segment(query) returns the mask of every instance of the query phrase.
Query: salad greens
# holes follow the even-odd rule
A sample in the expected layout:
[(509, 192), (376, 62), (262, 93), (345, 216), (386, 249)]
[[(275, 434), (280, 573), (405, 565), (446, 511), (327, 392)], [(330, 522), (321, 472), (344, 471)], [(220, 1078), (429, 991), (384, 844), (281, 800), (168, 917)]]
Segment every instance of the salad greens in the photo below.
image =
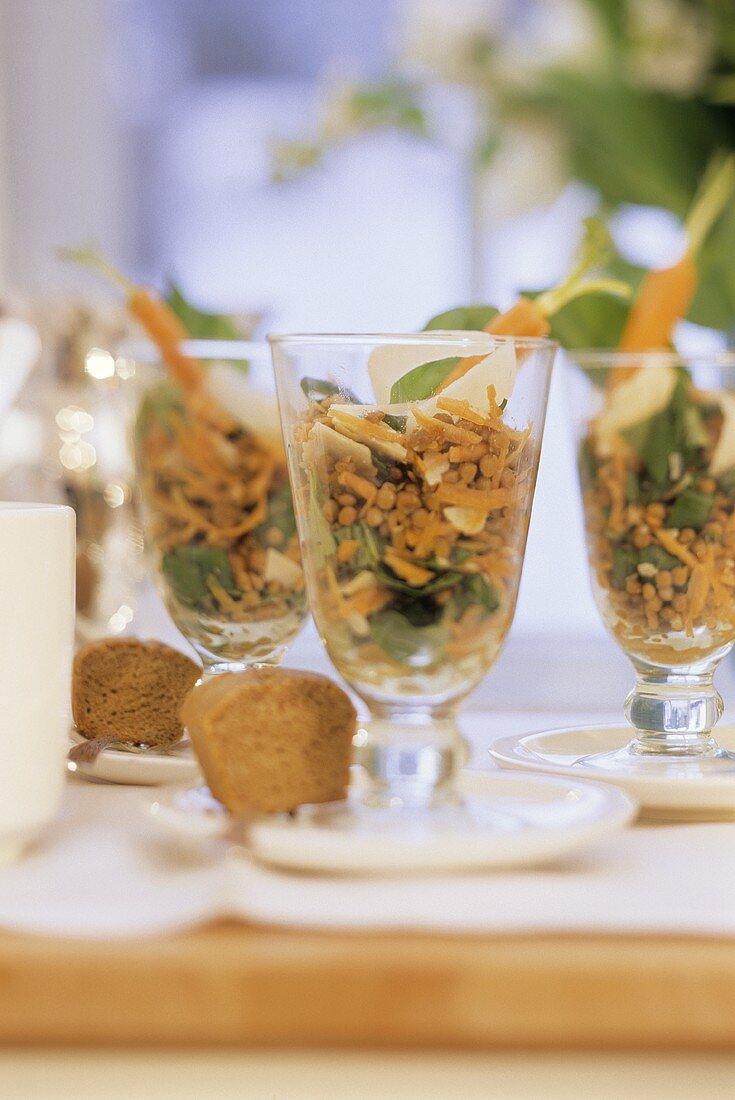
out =
[(238, 593), (227, 554), (224, 550), (200, 546), (181, 545), (163, 556), (162, 569), (174, 594), (184, 605), (194, 608), (201, 608), (211, 602), (211, 594), (207, 581), (212, 575), (230, 595), (236, 596)]

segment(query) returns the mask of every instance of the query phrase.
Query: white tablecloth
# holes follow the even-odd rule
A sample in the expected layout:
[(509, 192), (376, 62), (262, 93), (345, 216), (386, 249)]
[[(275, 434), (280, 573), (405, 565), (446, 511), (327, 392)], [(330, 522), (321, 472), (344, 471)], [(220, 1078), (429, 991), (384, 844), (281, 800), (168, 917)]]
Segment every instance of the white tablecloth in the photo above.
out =
[[(70, 780), (62, 815), (39, 845), (18, 864), (0, 869), (0, 928), (47, 934), (100, 937), (154, 934), (190, 926), (221, 916), (277, 925), (357, 929), (400, 928), (473, 933), (533, 931), (648, 932), (735, 935), (735, 823), (634, 826), (575, 857), (547, 869), (417, 878), (333, 879), (275, 872), (216, 846), (204, 855), (185, 854), (162, 839), (145, 812), (156, 796), (155, 788), (134, 788)], [(473, 749), (472, 767), (493, 767), (486, 749), (494, 737), (557, 726), (620, 721), (623, 699), (633, 679), (629, 666), (614, 645), (604, 639), (511, 638), (494, 669), (474, 694), (462, 722)], [(286, 664), (335, 675), (310, 626), (291, 649)], [(149, 596), (138, 632), (181, 644), (181, 639)], [(725, 665), (718, 674), (718, 684), (732, 712), (735, 699), (733, 665)]]
[[(475, 933), (534, 931), (679, 933), (735, 935), (735, 823), (634, 826), (575, 857), (543, 869), (446, 876), (341, 879), (276, 872), (254, 864), (243, 852), (216, 845), (199, 853), (182, 853), (153, 828), (145, 812), (156, 791), (73, 780), (69, 784), (63, 815), (36, 849), (18, 864), (0, 870), (0, 927), (35, 933), (97, 937), (148, 935), (191, 926), (218, 917), (236, 917), (265, 924), (341, 929), (398, 929)], [(487, 758), (486, 745), (492, 736), (570, 720), (567, 714), (470, 713), (464, 721), (476, 747), (476, 764)]]

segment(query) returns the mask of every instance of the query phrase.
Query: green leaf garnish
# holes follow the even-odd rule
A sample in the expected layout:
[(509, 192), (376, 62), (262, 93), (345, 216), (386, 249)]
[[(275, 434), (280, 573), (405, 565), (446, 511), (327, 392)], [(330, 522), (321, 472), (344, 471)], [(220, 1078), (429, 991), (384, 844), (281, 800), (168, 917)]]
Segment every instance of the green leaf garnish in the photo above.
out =
[(461, 330), (478, 331), (483, 330), (499, 312), (495, 307), (488, 305), (475, 305), (477, 306), (457, 307), (443, 312), (431, 318), (424, 327), (424, 331), (437, 330)]
[(422, 400), (431, 396), (451, 373), (459, 361), (461, 357), (450, 357), (443, 359), (429, 362), (412, 369), (400, 378), (393, 384), (390, 395), (390, 404), (400, 404), (405, 402)]
[[(228, 315), (208, 312), (197, 308), (186, 298), (178, 285), (169, 279), (166, 301), (183, 324), (190, 338), (205, 340), (235, 340), (243, 338), (243, 334)], [(242, 369), (247, 369), (247, 360), (231, 360)]]

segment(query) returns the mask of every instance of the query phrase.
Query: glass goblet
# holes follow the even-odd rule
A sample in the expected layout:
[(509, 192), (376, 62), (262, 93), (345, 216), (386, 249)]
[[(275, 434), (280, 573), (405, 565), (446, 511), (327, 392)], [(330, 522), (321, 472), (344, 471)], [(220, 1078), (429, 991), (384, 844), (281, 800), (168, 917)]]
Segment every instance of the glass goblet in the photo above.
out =
[(133, 440), (145, 537), (157, 586), (176, 626), (201, 657), (205, 675), (242, 669), (256, 663), (276, 663), (299, 631), (308, 613), (284, 450), (267, 346), (229, 341), (189, 342), (184, 347), (203, 383), (185, 393), (160, 366), (138, 362), (141, 396)]
[(692, 775), (733, 768), (734, 758), (717, 744), (712, 732), (724, 709), (712, 678), (735, 639), (735, 355), (683, 357), (673, 353), (629, 354), (587, 351), (570, 353), (570, 395), (575, 424), (588, 553), (594, 596), (606, 627), (635, 667), (636, 683), (624, 706), (634, 736), (622, 750), (585, 757), (585, 765), (615, 772), (640, 772), (651, 768)]
[(309, 600), (319, 633), (334, 666), (368, 706), (371, 719), (358, 734), (361, 761), (370, 782), (365, 801), (372, 807), (430, 807), (457, 802), (453, 778), (468, 756), (456, 723), (456, 707), (492, 667), (511, 623), (515, 607), (534, 490), (550, 375), (556, 345), (549, 340), (499, 338), (483, 333), (428, 333), (416, 335), (299, 335), (270, 337)]

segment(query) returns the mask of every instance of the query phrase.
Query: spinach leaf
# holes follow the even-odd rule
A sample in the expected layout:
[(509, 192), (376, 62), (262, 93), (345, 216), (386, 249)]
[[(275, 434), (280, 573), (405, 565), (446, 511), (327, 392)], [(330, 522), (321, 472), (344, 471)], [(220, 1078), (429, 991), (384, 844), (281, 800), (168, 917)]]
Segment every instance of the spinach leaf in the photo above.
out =
[(676, 499), (672, 507), (666, 522), (667, 528), (688, 528), (701, 529), (709, 519), (714, 503), (713, 496), (704, 494), (693, 488), (686, 488)]
[(642, 564), (647, 563), (653, 564), (657, 569), (664, 570), (671, 570), (677, 567), (681, 564), (680, 560), (666, 551), (663, 547), (656, 545), (652, 545), (641, 550), (638, 555), (638, 562)]
[(232, 595), (239, 595), (226, 552), (220, 549), (194, 546), (181, 546), (163, 556), (162, 569), (174, 594), (180, 602), (190, 607), (199, 608), (204, 604), (211, 602), (212, 596), (207, 584), (208, 577), (214, 576), (226, 591)]
[[(228, 315), (207, 312), (197, 308), (186, 298), (178, 285), (169, 279), (166, 301), (182, 323), (190, 338), (206, 340), (233, 340), (242, 339), (242, 333)], [(248, 367), (248, 360), (231, 360), (233, 364), (246, 371)]]
[(495, 307), (487, 305), (475, 305), (477, 306), (457, 307), (449, 310), (432, 317), (424, 327), (424, 331), (437, 330), (465, 330), (476, 331), (483, 330), (499, 312)]
[(418, 401), (430, 397), (449, 375), (459, 361), (461, 357), (450, 357), (443, 359), (424, 363), (408, 372), (396, 381), (391, 388), (390, 403), (395, 404), (411, 401)]
[(375, 614), (369, 619), (373, 641), (390, 657), (400, 663), (406, 662), (423, 650), (435, 649), (443, 645), (446, 636), (445, 629), (440, 625), (415, 625), (403, 614), (393, 608)]

